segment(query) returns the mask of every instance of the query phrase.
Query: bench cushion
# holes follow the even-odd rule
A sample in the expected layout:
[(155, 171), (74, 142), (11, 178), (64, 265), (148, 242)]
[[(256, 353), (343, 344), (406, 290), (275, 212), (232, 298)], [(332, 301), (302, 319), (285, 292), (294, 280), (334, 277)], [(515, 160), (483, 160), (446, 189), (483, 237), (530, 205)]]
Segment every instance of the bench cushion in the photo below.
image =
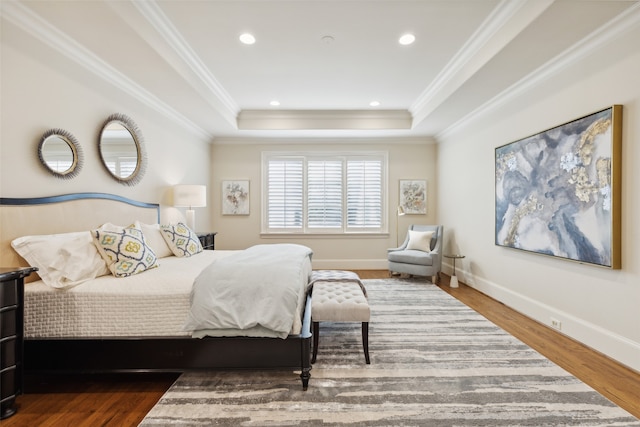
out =
[(312, 319), (314, 322), (327, 321), (351, 321), (368, 322), (370, 318), (370, 310), (368, 302), (360, 286), (357, 282), (337, 282), (333, 281), (329, 282), (318, 281), (313, 285), (312, 304)]

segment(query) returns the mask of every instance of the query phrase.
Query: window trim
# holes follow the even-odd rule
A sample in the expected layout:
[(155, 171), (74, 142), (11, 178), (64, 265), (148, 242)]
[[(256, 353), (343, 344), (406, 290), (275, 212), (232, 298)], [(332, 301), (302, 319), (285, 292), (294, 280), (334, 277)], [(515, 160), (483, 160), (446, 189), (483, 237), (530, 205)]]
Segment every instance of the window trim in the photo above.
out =
[[(333, 237), (338, 238), (342, 236), (369, 236), (376, 237), (388, 235), (389, 230), (388, 195), (389, 191), (388, 172), (388, 151), (370, 150), (372, 151), (262, 151), (261, 156), (261, 237), (283, 237), (287, 236), (306, 237)], [(326, 229), (310, 229), (307, 224), (306, 211), (308, 199), (307, 182), (307, 173), (306, 169), (308, 160), (332, 160), (338, 158), (344, 159), (346, 166), (346, 158), (361, 159), (375, 157), (382, 159), (381, 181), (382, 185), (381, 204), (381, 226), (377, 229), (348, 229), (346, 223), (339, 229), (334, 228)], [(268, 224), (268, 198), (268, 161), (275, 158), (303, 158), (303, 185), (304, 221), (301, 230), (283, 229), (269, 229)], [(344, 198), (346, 198), (346, 169), (343, 172), (343, 182), (345, 186)], [(344, 201), (343, 209), (346, 209), (346, 200)]]

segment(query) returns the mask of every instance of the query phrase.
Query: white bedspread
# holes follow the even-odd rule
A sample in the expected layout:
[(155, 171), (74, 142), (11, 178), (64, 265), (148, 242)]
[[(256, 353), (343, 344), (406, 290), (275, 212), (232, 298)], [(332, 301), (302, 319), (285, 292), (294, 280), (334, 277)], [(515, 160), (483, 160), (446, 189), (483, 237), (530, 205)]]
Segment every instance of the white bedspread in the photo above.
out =
[(261, 330), (255, 335), (286, 338), (292, 330), (297, 314), (296, 309), (308, 283), (310, 268), (311, 248), (296, 244), (265, 244), (254, 246), (231, 256), (217, 260), (203, 270), (194, 283), (191, 296), (191, 307), (184, 331), (203, 331), (199, 335), (208, 335), (207, 330), (239, 329), (244, 331)]
[(68, 290), (53, 289), (40, 281), (25, 284), (25, 336), (30, 338), (163, 336), (190, 336), (182, 328), (189, 309), (189, 298), (194, 279), (208, 265), (215, 260), (229, 256), (237, 252), (216, 250), (203, 252), (188, 258), (168, 257), (159, 259), (160, 267), (126, 278), (116, 278), (111, 275), (104, 276), (88, 281)]

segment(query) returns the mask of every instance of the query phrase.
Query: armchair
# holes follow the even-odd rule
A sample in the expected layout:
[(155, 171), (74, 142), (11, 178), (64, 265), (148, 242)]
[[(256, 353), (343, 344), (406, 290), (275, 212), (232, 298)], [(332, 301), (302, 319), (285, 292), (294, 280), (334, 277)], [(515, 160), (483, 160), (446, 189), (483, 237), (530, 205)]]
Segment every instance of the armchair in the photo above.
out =
[[(425, 276), (430, 276), (433, 284), (440, 278), (442, 255), (443, 225), (411, 225), (403, 244), (397, 248), (392, 248), (388, 249), (388, 268), (390, 274), (397, 273), (405, 273), (410, 275)], [(430, 241), (430, 251), (421, 250), (419, 242), (416, 242), (415, 236), (420, 236), (413, 232), (414, 238), (410, 245), (410, 239), (411, 231), (420, 232), (434, 231)]]

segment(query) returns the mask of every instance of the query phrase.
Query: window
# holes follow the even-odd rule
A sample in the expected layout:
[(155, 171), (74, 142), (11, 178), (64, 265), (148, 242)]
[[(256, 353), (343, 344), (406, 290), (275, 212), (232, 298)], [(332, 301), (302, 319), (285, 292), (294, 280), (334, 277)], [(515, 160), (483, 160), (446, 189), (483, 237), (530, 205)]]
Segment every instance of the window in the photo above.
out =
[(122, 156), (112, 156), (104, 161), (107, 167), (112, 173), (118, 177), (126, 178), (132, 176), (136, 169), (138, 162), (138, 157)]
[(283, 153), (265, 152), (263, 156), (263, 233), (301, 233), (308, 234), (381, 233), (386, 231), (386, 212), (385, 214), (387, 154), (379, 152), (349, 153)]

